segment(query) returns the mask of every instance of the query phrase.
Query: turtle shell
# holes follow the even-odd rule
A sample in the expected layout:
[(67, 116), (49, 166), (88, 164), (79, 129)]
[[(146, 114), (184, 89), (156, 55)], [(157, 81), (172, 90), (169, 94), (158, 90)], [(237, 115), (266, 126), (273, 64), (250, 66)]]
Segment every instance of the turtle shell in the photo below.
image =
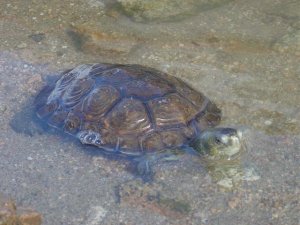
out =
[(80, 139), (81, 143), (94, 145), (104, 150), (132, 155), (137, 155), (164, 150), (168, 148), (177, 148), (187, 143), (204, 129), (215, 126), (220, 123), (221, 112), (216, 105), (201, 93), (195, 90), (179, 79), (154, 69), (139, 65), (99, 64), (85, 64), (61, 73), (61, 77), (54, 84), (44, 87), (35, 99), (35, 105), (37, 116), (48, 124)]

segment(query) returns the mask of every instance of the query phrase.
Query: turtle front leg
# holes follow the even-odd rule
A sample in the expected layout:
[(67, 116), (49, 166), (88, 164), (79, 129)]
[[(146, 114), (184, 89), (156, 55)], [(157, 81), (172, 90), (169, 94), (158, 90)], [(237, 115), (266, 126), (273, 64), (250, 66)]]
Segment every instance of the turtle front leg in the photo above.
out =
[(152, 182), (155, 174), (152, 167), (160, 161), (167, 162), (174, 161), (178, 160), (179, 153), (173, 149), (169, 149), (171, 150), (166, 150), (162, 152), (158, 153), (148, 154), (136, 158), (137, 163), (136, 166), (136, 171), (138, 175), (142, 178), (144, 182)]
[(144, 182), (152, 182), (155, 174), (154, 174), (152, 167), (155, 162), (155, 161), (152, 157), (142, 156), (144, 157), (139, 157), (138, 160), (136, 167), (137, 172), (138, 176), (140, 176)]

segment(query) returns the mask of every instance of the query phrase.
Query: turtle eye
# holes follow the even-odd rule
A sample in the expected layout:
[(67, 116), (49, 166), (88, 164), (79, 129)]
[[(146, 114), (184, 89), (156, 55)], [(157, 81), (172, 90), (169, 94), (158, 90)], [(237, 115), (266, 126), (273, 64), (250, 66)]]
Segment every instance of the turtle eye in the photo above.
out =
[(223, 144), (222, 140), (220, 138), (216, 137), (215, 139), (215, 143), (219, 145)]

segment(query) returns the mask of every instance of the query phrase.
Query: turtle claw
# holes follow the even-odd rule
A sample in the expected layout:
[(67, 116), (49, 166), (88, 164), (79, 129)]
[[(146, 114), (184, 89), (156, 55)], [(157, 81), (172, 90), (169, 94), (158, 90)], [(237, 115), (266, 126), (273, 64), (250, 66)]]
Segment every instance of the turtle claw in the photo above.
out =
[(147, 183), (152, 181), (154, 177), (154, 173), (152, 169), (150, 164), (151, 164), (149, 160), (147, 159), (141, 159), (137, 164), (137, 170), (138, 176), (140, 176), (144, 182), (148, 182)]

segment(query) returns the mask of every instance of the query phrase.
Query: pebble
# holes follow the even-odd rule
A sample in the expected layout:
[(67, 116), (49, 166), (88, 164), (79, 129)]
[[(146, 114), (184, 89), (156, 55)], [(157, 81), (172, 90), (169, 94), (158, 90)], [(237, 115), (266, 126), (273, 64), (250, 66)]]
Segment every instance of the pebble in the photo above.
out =
[(27, 48), (27, 44), (25, 43), (21, 43), (17, 45), (17, 48), (22, 49)]
[(266, 120), (264, 123), (265, 125), (270, 126), (272, 123), (272, 121), (270, 120)]
[(39, 33), (35, 34), (29, 35), (29, 39), (30, 37), (33, 41), (37, 42), (40, 42), (45, 39), (45, 34), (43, 33)]
[(228, 206), (232, 209), (236, 208), (238, 205), (240, 201), (241, 200), (237, 197), (236, 197), (232, 198), (232, 199), (228, 201)]
[(221, 187), (228, 189), (231, 189), (233, 187), (233, 183), (231, 179), (227, 178), (225, 178), (221, 180), (216, 183)]
[(4, 113), (7, 109), (7, 106), (5, 105), (0, 105), (0, 113)]
[(105, 217), (108, 211), (101, 206), (94, 206), (89, 210), (88, 217), (88, 218), (85, 224), (90, 225), (97, 225), (101, 223)]

